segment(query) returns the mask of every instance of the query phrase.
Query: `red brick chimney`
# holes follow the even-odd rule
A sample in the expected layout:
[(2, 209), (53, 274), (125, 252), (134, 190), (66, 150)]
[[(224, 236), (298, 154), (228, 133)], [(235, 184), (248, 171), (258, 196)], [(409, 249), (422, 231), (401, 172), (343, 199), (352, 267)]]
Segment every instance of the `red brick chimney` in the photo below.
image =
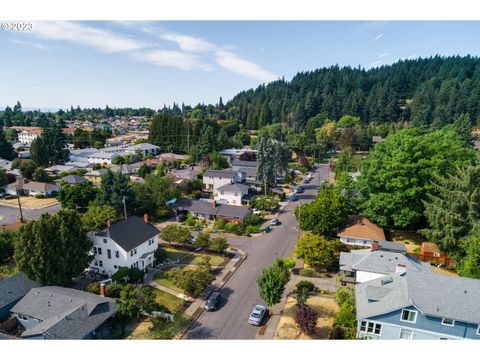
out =
[(105, 297), (105, 286), (104, 284), (100, 284), (100, 297)]
[(107, 226), (109, 229), (112, 225), (112, 223), (110, 219), (107, 221)]
[(379, 244), (376, 242), (372, 242), (371, 248), (371, 252), (375, 251), (379, 249)]
[(149, 218), (147, 213), (145, 213), (144, 216), (144, 222), (148, 224), (149, 222)]

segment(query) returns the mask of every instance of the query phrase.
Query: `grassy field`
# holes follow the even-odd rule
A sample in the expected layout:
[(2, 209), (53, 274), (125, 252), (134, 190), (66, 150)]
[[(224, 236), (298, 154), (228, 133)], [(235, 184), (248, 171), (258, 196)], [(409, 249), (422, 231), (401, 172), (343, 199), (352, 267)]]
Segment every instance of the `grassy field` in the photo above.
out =
[(392, 239), (392, 241), (397, 242), (404, 243), (407, 249), (407, 252), (412, 253), (419, 250), (421, 245), (425, 240), (422, 236), (414, 232), (410, 232), (395, 230), (391, 230), (390, 232)]
[[(39, 209), (50, 206), (58, 204), (58, 201), (54, 198), (50, 198), (38, 199), (34, 197), (28, 196), (21, 196), (20, 200), (22, 208), (29, 209)], [(13, 207), (18, 207), (18, 201), (15, 197), (15, 199), (4, 199), (0, 200), (0, 205), (3, 205)]]
[(164, 286), (181, 293), (184, 293), (184, 290), (174, 285), (172, 282), (165, 278), (163, 272), (159, 272), (155, 277), (154, 281), (160, 285)]
[(210, 256), (210, 264), (213, 266), (218, 266), (223, 263), (225, 259), (221, 256), (211, 254), (205, 255), (207, 254), (202, 254), (194, 253), (190, 254), (189, 251), (174, 249), (169, 248), (165, 248), (169, 260), (176, 261), (184, 256), (187, 256), (181, 260), (182, 263), (193, 265), (199, 265), (202, 260), (205, 256)]
[(173, 312), (182, 310), (186, 303), (184, 300), (166, 292), (152, 287), (152, 289), (156, 297), (156, 302), (161, 305), (165, 306), (169, 311)]

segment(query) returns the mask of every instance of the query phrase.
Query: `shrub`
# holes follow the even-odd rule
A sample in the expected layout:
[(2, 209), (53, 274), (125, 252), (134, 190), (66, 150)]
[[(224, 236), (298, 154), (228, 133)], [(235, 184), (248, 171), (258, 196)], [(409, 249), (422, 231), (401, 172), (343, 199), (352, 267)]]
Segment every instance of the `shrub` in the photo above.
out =
[(214, 221), (214, 229), (221, 230), (223, 230), (225, 228), (226, 222), (224, 220), (218, 219)]
[(297, 292), (302, 291), (300, 290), (305, 289), (309, 292), (316, 290), (315, 289), (315, 285), (311, 282), (307, 280), (301, 280), (303, 281), (299, 281), (296, 285)]
[(188, 212), (187, 217), (184, 223), (186, 226), (190, 226), (192, 227), (196, 225), (196, 219), (190, 212), (189, 214)]
[(347, 302), (353, 304), (354, 302), (354, 298), (353, 291), (349, 288), (343, 288), (343, 287), (338, 289), (335, 296), (335, 300), (339, 306), (340, 306)]
[(244, 223), (247, 226), (251, 226), (260, 225), (265, 221), (264, 218), (258, 215), (251, 213), (245, 218)]
[(340, 326), (335, 326), (332, 330), (330, 334), (329, 338), (333, 340), (337, 339), (344, 340), (352, 339), (356, 339), (356, 332), (349, 328), (344, 328)]
[(45, 195), (43, 194), (36, 194), (35, 193), (34, 198), (42, 199), (45, 198)]
[(128, 280), (130, 277), (130, 268), (126, 267), (120, 267), (112, 276), (112, 281), (118, 282)]
[(315, 310), (309, 307), (304, 305), (305, 306), (300, 306), (300, 308), (296, 311), (294, 319), (298, 327), (306, 334), (310, 336), (316, 334), (316, 326), (319, 315)]
[(247, 225), (245, 231), (247, 235), (251, 234), (258, 233), (260, 228), (259, 227), (258, 225)]
[(299, 275), (309, 277), (320, 277), (320, 274), (313, 269), (307, 268), (309, 269), (300, 269), (299, 274)]
[(175, 268), (167, 271), (165, 274), (168, 280), (172, 281), (175, 285), (185, 290), (186, 293), (193, 297), (196, 297), (216, 278), (205, 269), (187, 269)]
[(335, 326), (340, 326), (354, 329), (357, 325), (357, 321), (355, 313), (355, 306), (349, 302), (344, 302), (340, 307), (339, 312), (333, 324)]
[(167, 252), (164, 248), (160, 247), (159, 247), (155, 250), (154, 255), (154, 257), (156, 261), (161, 263), (162, 262), (166, 261), (168, 256)]
[(242, 229), (240, 225), (234, 222), (229, 222), (225, 225), (224, 229), (229, 232), (239, 235), (243, 234), (242, 233)]
[(133, 282), (138, 282), (143, 280), (144, 275), (143, 271), (135, 267), (130, 269), (130, 281)]
[(291, 258), (285, 258), (283, 259), (284, 265), (285, 267), (289, 269), (293, 269), (295, 266), (295, 259)]

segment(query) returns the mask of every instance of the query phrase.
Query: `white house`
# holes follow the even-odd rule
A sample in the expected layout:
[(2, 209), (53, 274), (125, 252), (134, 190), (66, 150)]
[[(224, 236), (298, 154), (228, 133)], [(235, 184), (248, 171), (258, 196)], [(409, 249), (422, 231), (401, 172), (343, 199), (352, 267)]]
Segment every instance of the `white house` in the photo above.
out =
[(370, 247), (373, 241), (386, 241), (384, 230), (371, 222), (367, 219), (361, 216), (353, 216), (349, 216), (346, 226), (337, 233), (337, 236), (339, 236), (341, 242), (349, 246), (361, 246)]
[(75, 162), (98, 164), (102, 164), (104, 163), (111, 164), (113, 159), (118, 156), (124, 156), (128, 154), (134, 154), (138, 152), (143, 156), (150, 154), (154, 156), (158, 154), (160, 149), (158, 146), (147, 143), (143, 143), (130, 146), (125, 146), (107, 147), (98, 149), (92, 148), (72, 150), (70, 153), (70, 161)]
[(129, 217), (125, 220), (120, 221), (114, 224), (108, 221), (107, 228), (99, 232), (88, 234), (93, 243), (92, 253), (94, 256), (90, 268), (95, 268), (101, 273), (111, 276), (121, 267), (137, 268), (144, 271), (146, 270), (147, 266), (153, 266), (154, 256), (154, 252), (158, 247), (158, 241), (157, 237), (160, 231), (154, 226), (148, 223), (148, 215), (145, 215), (143, 219), (136, 216)]
[(230, 171), (222, 170), (208, 170), (203, 174), (203, 179), (204, 189), (208, 191), (212, 191), (215, 197), (216, 193), (217, 195), (218, 188), (224, 185), (236, 183), (242, 181), (242, 177), (239, 173)]
[(42, 130), (41, 128), (33, 127), (29, 128), (27, 127), (23, 129), (17, 134), (18, 140), (18, 141), (24, 145), (26, 145), (30, 146), (32, 142), (42, 134)]
[(249, 187), (243, 184), (239, 183), (235, 183), (231, 184), (226, 184), (218, 187), (216, 194), (214, 196), (215, 201), (226, 204), (233, 205), (241, 206), (243, 197), (248, 194)]
[(41, 182), (31, 181), (25, 179), (23, 180), (19, 180), (4, 187), (6, 195), (17, 195), (17, 189), (22, 190), (24, 195), (28, 195), (33, 196), (40, 194), (46, 196), (51, 196), (60, 190), (60, 187), (56, 184), (45, 183)]

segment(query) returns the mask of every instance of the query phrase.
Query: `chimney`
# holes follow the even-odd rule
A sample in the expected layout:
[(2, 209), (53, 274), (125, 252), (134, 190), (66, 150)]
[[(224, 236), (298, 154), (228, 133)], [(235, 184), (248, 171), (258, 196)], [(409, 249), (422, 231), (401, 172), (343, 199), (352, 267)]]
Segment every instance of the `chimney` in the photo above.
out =
[(375, 251), (379, 249), (379, 245), (378, 242), (372, 242), (371, 248), (371, 252)]
[(105, 286), (104, 284), (100, 284), (100, 297), (105, 297)]
[(216, 202), (215, 199), (212, 203), (213, 208), (216, 208)]
[(107, 222), (107, 227), (110, 228), (112, 224), (111, 220), (109, 219)]
[(145, 213), (144, 216), (144, 222), (148, 224), (149, 222), (149, 218), (147, 213)]

